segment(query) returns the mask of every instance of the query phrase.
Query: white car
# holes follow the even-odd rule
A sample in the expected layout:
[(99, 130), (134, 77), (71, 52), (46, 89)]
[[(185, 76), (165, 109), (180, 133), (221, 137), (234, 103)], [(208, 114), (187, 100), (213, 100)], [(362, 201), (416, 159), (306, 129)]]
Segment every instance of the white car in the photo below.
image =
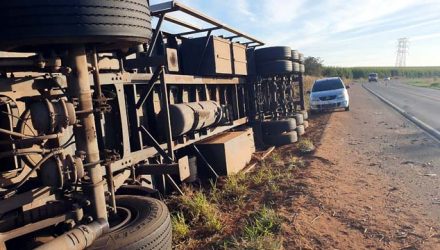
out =
[(350, 86), (345, 86), (341, 78), (337, 77), (331, 77), (333, 78), (328, 78), (316, 80), (310, 92), (310, 108), (311, 112), (329, 110), (339, 109), (340, 108), (345, 109), (345, 111), (349, 111), (349, 97), (347, 89)]

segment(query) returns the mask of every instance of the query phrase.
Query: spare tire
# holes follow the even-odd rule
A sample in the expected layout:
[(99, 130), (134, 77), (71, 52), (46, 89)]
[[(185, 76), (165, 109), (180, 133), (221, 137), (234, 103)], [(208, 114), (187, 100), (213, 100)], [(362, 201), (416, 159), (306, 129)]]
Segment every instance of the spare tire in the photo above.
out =
[(299, 58), (298, 59), (300, 63), (304, 63), (305, 60), (304, 55), (303, 53), (299, 53)]
[(292, 117), (296, 119), (296, 122), (297, 126), (300, 125), (302, 125), (304, 121), (304, 118), (303, 114), (298, 113), (296, 114)]
[(257, 72), (261, 75), (285, 74), (291, 74), (293, 70), (293, 66), (292, 61), (288, 60), (275, 60), (277, 61), (272, 61), (263, 63), (259, 63), (257, 66)]
[(142, 0), (60, 0), (53, 1), (47, 0), (14, 0), (0, 2), (0, 50), (10, 51), (33, 52), (48, 49), (64, 49), (67, 45), (76, 44), (83, 44), (95, 46), (100, 51), (106, 50), (127, 48), (140, 43), (148, 43), (152, 37), (151, 26), (151, 19), (148, 1)]
[(280, 120), (276, 120), (262, 121), (261, 124), (262, 132), (265, 134), (280, 134), (284, 132), (288, 132), (293, 131), (296, 129), (296, 120), (292, 118), (288, 118), (290, 119)]
[(308, 121), (304, 121), (303, 125), (306, 130), (309, 126), (309, 122)]
[(300, 72), (300, 64), (296, 62), (294, 62), (293, 65), (293, 72), (298, 73)]
[(292, 60), (295, 62), (299, 62), (299, 54), (298, 50), (292, 50)]
[(261, 63), (270, 61), (281, 60), (292, 60), (292, 51), (290, 47), (286, 46), (278, 46), (274, 47), (268, 47), (255, 50), (255, 59), (257, 63)]
[(299, 137), (300, 136), (301, 136), (305, 134), (305, 126), (303, 125), (298, 125), (296, 130)]
[(276, 135), (263, 135), (263, 140), (266, 145), (279, 146), (290, 144), (294, 143), (298, 141), (298, 136), (296, 131), (290, 131), (292, 132), (288, 132)]
[(308, 114), (307, 110), (303, 110), (299, 112), (303, 115), (303, 119), (305, 120), (308, 120)]
[[(172, 249), (172, 229), (170, 215), (166, 206), (164, 203), (156, 199), (146, 197), (121, 195), (116, 197), (117, 206), (120, 208), (118, 214), (123, 218), (116, 223), (119, 225), (111, 225), (110, 232), (97, 239), (88, 249), (98, 250), (127, 249), (146, 249), (151, 250)], [(123, 216), (129, 216), (128, 220), (124, 220)]]

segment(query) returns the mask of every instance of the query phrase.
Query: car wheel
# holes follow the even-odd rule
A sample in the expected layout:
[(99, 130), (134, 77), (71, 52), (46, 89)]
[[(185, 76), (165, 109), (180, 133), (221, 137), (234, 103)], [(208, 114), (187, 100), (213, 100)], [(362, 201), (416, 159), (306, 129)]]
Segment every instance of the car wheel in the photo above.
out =
[(170, 215), (165, 204), (159, 200), (147, 197), (121, 195), (123, 196), (116, 196), (116, 200), (118, 208), (118, 219), (110, 220), (111, 225), (110, 232), (97, 239), (88, 249), (100, 250), (109, 249), (147, 249), (151, 250), (172, 249), (172, 231)]
[(290, 131), (292, 132), (288, 132), (276, 135), (263, 135), (263, 140), (266, 145), (279, 146), (290, 144), (294, 143), (298, 141), (298, 136), (296, 131)]
[(345, 111), (349, 111), (350, 109), (349, 105), (348, 107), (345, 108)]
[(0, 20), (2, 24), (0, 28), (0, 50), (31, 52), (48, 49), (53, 50), (66, 48), (72, 44), (81, 44), (92, 45), (99, 50), (116, 49), (125, 49), (141, 43), (148, 43), (152, 35), (150, 10), (146, 0), (123, 0), (113, 1), (91, 0), (59, 0), (55, 1), (41, 0), (15, 0), (13, 1), (3, 1), (0, 5)]

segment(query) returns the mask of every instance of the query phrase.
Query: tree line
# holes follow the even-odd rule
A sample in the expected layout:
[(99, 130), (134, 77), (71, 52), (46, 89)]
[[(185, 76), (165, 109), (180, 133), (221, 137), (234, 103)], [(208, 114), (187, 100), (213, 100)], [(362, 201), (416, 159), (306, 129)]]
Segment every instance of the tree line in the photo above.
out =
[(387, 77), (395, 77), (418, 78), (427, 78), (440, 77), (440, 67), (371, 67), (331, 67), (323, 65), (323, 60), (319, 58), (315, 57), (306, 57), (305, 62), (306, 75), (329, 77), (336, 76), (353, 79), (367, 78), (370, 73), (378, 73), (380, 78)]

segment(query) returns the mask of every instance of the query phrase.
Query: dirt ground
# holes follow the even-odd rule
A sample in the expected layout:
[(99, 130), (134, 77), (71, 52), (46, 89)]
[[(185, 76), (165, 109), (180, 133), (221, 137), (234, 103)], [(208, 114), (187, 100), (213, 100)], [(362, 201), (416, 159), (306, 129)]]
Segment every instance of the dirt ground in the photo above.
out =
[(314, 155), (306, 157), (310, 164), (309, 168), (293, 180), (299, 188), (290, 206), (285, 206), (281, 211), (288, 220), (288, 224), (284, 230), (285, 248), (290, 249), (440, 249), (440, 171), (440, 146), (413, 125), (363, 89), (359, 83), (350, 88), (351, 111), (316, 115), (311, 118), (312, 127), (308, 135), (318, 147)]

